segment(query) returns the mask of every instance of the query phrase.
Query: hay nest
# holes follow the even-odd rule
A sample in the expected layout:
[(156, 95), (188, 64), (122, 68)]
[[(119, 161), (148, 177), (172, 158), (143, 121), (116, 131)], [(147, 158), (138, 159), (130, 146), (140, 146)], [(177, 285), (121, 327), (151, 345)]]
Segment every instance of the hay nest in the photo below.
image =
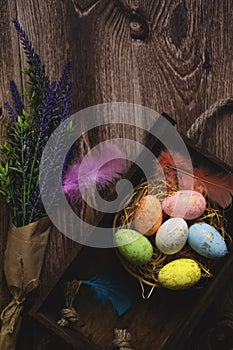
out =
[[(116, 249), (118, 257), (125, 268), (130, 274), (139, 280), (142, 290), (142, 295), (144, 298), (149, 298), (154, 289), (159, 285), (157, 276), (162, 267), (174, 260), (181, 258), (189, 258), (195, 260), (201, 268), (202, 275), (205, 279), (213, 276), (212, 269), (216, 261), (205, 258), (198, 254), (186, 243), (182, 250), (175, 254), (171, 255), (167, 255), (159, 251), (155, 245), (154, 240), (154, 236), (150, 237), (146, 237), (152, 242), (153, 248), (153, 255), (151, 260), (147, 264), (140, 266), (135, 265), (127, 261)], [(138, 204), (143, 197), (149, 194), (156, 195), (160, 201), (178, 191), (177, 188), (173, 188), (169, 186), (164, 182), (149, 181), (140, 183), (134, 190), (134, 192), (131, 196), (127, 196), (121, 206), (125, 208), (122, 211), (117, 213), (115, 217), (113, 226), (115, 231), (117, 227), (121, 227), (132, 228), (132, 223), (134, 216), (134, 212)], [(226, 223), (223, 210), (213, 206), (207, 201), (207, 205), (206, 210), (202, 216), (195, 220), (192, 220), (192, 223), (203, 221), (215, 227), (224, 239), (228, 236), (225, 231)], [(151, 290), (147, 297), (144, 294), (144, 285), (150, 286)]]

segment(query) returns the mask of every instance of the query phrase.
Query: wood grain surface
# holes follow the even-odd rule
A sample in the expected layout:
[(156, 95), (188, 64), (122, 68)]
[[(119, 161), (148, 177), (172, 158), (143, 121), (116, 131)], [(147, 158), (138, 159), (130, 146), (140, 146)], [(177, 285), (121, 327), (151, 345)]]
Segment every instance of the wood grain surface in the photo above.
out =
[[(73, 112), (99, 103), (118, 101), (137, 103), (151, 108), (159, 112), (164, 111), (176, 119), (178, 131), (185, 133), (195, 119), (213, 103), (220, 99), (233, 96), (233, 81), (232, 77), (233, 63), (233, 23), (232, 19), (233, 5), (232, 0), (219, 0), (206, 2), (199, 0), (166, 0), (157, 2), (148, 0), (40, 0), (0, 0), (1, 17), (0, 28), (1, 41), (0, 52), (1, 56), (0, 77), (0, 103), (10, 99), (8, 80), (14, 78), (20, 90), (26, 85), (20, 69), (27, 64), (11, 22), (13, 16), (17, 17), (27, 32), (46, 67), (51, 79), (58, 78), (64, 64), (68, 58), (73, 61), (72, 76), (74, 83)], [(208, 123), (205, 143), (201, 146), (233, 167), (233, 144), (232, 140), (233, 126), (230, 115), (225, 115)], [(74, 244), (63, 236), (54, 227), (50, 237), (43, 270), (41, 292), (45, 292), (49, 282), (64, 264), (67, 256)], [(106, 135), (110, 139), (117, 136), (130, 137), (142, 142), (146, 135), (139, 130), (120, 128), (111, 124), (111, 128), (104, 127), (96, 133), (85, 134), (79, 141), (78, 152), (86, 151)], [(2, 264), (9, 217), (6, 207), (1, 201), (0, 211), (1, 259)], [(219, 308), (224, 311), (232, 301), (232, 282), (229, 282)], [(7, 299), (7, 293), (1, 276), (0, 307), (5, 306)], [(226, 317), (228, 321), (225, 332), (233, 331), (232, 324), (233, 320), (231, 312)], [(207, 329), (215, 329), (208, 320), (204, 333), (200, 330), (204, 337)], [(219, 314), (214, 305), (212, 311), (214, 316)], [(147, 121), (142, 119), (142, 129)], [(25, 343), (21, 349), (27, 349)], [(1, 134), (5, 133), (2, 126)]]

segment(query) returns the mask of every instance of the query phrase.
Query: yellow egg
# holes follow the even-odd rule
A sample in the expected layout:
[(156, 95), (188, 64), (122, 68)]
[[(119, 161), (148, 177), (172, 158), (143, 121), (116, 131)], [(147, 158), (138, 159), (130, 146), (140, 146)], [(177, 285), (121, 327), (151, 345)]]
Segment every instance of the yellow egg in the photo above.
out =
[(181, 258), (173, 261), (165, 265), (160, 271), (158, 275), (158, 280), (160, 284), (165, 288), (176, 290), (180, 290), (189, 288), (196, 284), (200, 280), (201, 276), (201, 270), (198, 264), (194, 260), (186, 258)]
[(137, 231), (147, 236), (153, 235), (158, 229), (161, 226), (162, 222), (162, 208), (160, 202), (156, 196), (154, 195), (147, 195), (141, 199), (136, 208), (134, 215), (134, 226)]

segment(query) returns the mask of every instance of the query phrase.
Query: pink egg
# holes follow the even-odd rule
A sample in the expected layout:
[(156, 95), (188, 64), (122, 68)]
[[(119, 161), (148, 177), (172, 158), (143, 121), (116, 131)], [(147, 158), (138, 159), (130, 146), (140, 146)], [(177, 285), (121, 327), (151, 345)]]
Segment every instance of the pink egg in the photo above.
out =
[(166, 197), (162, 203), (162, 208), (165, 213), (172, 217), (179, 217), (184, 219), (189, 220), (195, 219), (201, 216), (204, 212), (206, 208), (206, 201), (202, 194), (198, 192), (190, 190), (182, 190), (173, 194), (172, 196)]

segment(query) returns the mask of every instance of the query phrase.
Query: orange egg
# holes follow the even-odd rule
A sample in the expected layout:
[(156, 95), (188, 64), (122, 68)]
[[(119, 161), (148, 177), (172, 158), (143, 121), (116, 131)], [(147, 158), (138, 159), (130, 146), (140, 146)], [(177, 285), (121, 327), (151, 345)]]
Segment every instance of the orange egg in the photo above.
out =
[(147, 236), (149, 236), (155, 234), (159, 228), (161, 226), (163, 217), (162, 212), (162, 210), (160, 202), (156, 196), (154, 195), (147, 195), (141, 199), (136, 208), (134, 215), (134, 226), (137, 231)]

